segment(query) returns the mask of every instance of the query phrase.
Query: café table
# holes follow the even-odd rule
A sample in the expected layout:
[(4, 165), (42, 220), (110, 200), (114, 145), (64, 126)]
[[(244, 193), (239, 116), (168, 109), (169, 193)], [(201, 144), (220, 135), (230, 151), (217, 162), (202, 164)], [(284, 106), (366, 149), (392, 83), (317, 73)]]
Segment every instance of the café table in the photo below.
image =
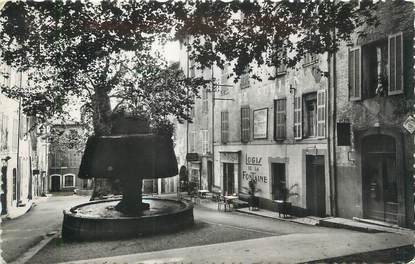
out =
[(206, 198), (206, 194), (209, 193), (209, 190), (205, 190), (201, 189), (203, 190), (198, 190), (199, 197), (204, 198)]
[[(227, 204), (229, 209), (232, 208), (229, 206), (233, 205), (232, 201), (238, 199), (239, 197), (235, 195), (226, 195), (228, 196), (223, 196), (224, 198), (225, 203)], [(225, 210), (226, 212), (226, 208), (225, 206)]]

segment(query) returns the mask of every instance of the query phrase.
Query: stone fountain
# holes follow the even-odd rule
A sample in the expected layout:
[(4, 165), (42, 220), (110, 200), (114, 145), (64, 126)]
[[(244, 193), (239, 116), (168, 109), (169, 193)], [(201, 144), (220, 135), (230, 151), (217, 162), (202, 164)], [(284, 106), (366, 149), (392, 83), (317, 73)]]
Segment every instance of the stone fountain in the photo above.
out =
[(115, 239), (134, 237), (141, 235), (172, 231), (192, 225), (194, 221), (192, 205), (183, 201), (155, 198), (142, 198), (142, 191), (143, 179), (153, 179), (170, 177), (178, 174), (176, 157), (173, 148), (173, 143), (169, 134), (153, 132), (149, 127), (148, 123), (143, 119), (119, 115), (113, 123), (113, 128), (110, 136), (93, 136), (89, 138), (83, 155), (78, 177), (84, 179), (98, 178), (119, 179), (122, 195), (122, 199), (100, 200), (78, 205), (65, 212), (62, 229), (62, 238), (66, 241), (71, 241)]

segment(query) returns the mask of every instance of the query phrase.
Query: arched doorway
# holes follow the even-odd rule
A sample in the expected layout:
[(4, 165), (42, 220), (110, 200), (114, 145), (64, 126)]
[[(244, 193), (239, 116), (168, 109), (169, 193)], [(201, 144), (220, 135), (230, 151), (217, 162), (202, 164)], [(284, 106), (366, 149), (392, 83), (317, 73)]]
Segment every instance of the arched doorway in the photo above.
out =
[(398, 187), (401, 181), (399, 177), (400, 166), (397, 157), (397, 150), (395, 138), (391, 136), (377, 134), (365, 137), (362, 142), (362, 162), (363, 210), (364, 217), (392, 223), (398, 223)]
[(51, 191), (54, 192), (60, 191), (61, 187), (60, 184), (61, 186), (61, 176), (59, 175), (52, 175), (51, 178)]

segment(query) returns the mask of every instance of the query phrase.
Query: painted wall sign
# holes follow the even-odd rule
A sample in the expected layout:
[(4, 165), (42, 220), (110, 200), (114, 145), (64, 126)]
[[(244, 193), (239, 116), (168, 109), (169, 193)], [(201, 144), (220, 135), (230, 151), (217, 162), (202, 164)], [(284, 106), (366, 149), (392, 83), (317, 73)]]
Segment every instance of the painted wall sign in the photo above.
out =
[(261, 166), (262, 161), (262, 157), (254, 156), (248, 156), (246, 153), (245, 159), (245, 163), (248, 165), (257, 165)]
[(250, 155), (246, 154), (245, 157), (245, 165), (243, 166), (242, 175), (242, 181), (244, 182), (243, 186), (248, 186), (247, 182), (252, 179), (257, 181), (260, 185), (262, 183), (266, 184), (270, 181), (268, 181), (268, 177), (263, 174), (265, 174), (263, 170), (264, 169), (262, 166), (263, 161), (263, 157), (255, 155)]
[(268, 108), (264, 108), (264, 109), (253, 110), (254, 128), (254, 133), (253, 135), (254, 139), (266, 139), (267, 137), (268, 116)]

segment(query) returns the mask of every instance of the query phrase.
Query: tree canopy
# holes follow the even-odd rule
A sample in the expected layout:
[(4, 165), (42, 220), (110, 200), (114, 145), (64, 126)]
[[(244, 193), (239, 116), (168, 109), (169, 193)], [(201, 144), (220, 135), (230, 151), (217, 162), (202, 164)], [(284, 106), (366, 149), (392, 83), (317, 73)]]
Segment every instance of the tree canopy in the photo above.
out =
[[(253, 63), (260, 65), (279, 66), (282, 62), (292, 67), (307, 53), (333, 52), (337, 49), (340, 41), (349, 41), (352, 33), (363, 24), (376, 25), (376, 19), (372, 14), (373, 4), (361, 4), (358, 9), (352, 2), (332, 1), (279, 2), (265, 1), (258, 2), (240, 1), (223, 2), (219, 1), (172, 2), (144, 1), (103, 1), (96, 3), (85, 1), (49, 1), (39, 2), (7, 2), (0, 16), (0, 59), (9, 65), (28, 73), (28, 87), (3, 87), (2, 91), (9, 96), (22, 98), (24, 111), (43, 120), (63, 111), (71, 96), (79, 97), (92, 112), (95, 134), (108, 134), (111, 128), (111, 113), (118, 107), (148, 113), (148, 118), (159, 124), (167, 122), (167, 116), (174, 115), (182, 120), (188, 120), (193, 96), (206, 81), (188, 78), (175, 66), (169, 66), (158, 56), (151, 52), (151, 46), (157, 40), (163, 42), (175, 38), (187, 44), (190, 56), (202, 69), (216, 65), (222, 68), (226, 61), (235, 61), (234, 73), (236, 77), (251, 71), (251, 77), (260, 78), (247, 67)], [(116, 105), (111, 106), (112, 98), (116, 98)], [(281, 56), (281, 52), (294, 55)]]

